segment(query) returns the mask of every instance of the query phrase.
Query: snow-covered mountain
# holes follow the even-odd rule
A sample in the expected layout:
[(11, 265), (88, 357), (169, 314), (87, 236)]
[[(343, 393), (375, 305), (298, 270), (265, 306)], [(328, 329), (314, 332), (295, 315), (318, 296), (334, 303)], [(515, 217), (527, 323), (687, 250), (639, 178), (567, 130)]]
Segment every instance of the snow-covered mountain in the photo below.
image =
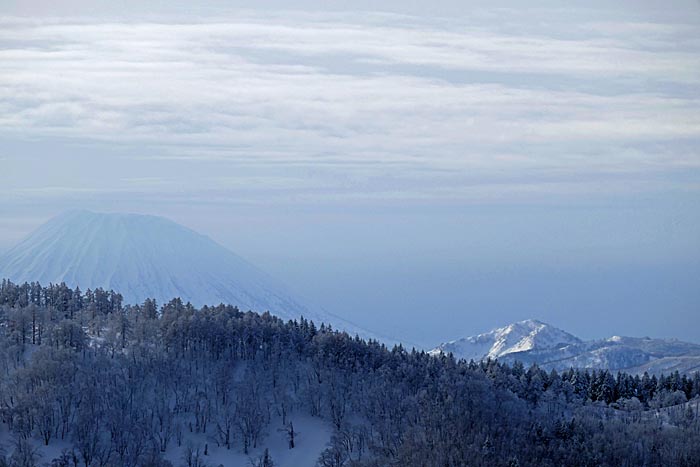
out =
[(535, 363), (546, 369), (564, 370), (571, 367), (616, 370), (624, 370), (631, 373), (667, 373), (677, 370), (682, 373), (700, 371), (700, 345), (683, 342), (673, 339), (657, 339), (614, 336), (606, 339), (584, 341), (562, 330), (536, 320), (527, 320), (496, 329), (490, 332), (445, 343), (430, 351), (431, 354), (452, 353), (455, 357), (478, 361), (493, 357), (509, 363), (520, 361), (528, 365)]
[(546, 349), (534, 349), (528, 352), (511, 353), (505, 357), (505, 361), (521, 360), (525, 363), (536, 363), (544, 368), (562, 370), (574, 367), (616, 370), (624, 370), (631, 373), (667, 373), (677, 370), (682, 373), (700, 371), (700, 345), (683, 342), (673, 339), (658, 339), (614, 336), (606, 339), (587, 341), (575, 344)]
[(71, 287), (79, 286), (83, 290), (100, 287), (120, 292), (127, 303), (141, 303), (147, 298), (155, 298), (160, 304), (177, 296), (197, 306), (225, 303), (233, 304), (244, 310), (268, 311), (285, 319), (295, 319), (302, 315), (317, 322), (322, 321), (352, 332), (363, 331), (339, 318), (304, 304), (280, 283), (242, 258), (207, 237), (164, 218), (136, 214), (97, 213), (82, 210), (64, 213), (48, 221), (0, 258), (0, 278), (7, 278), (17, 283), (37, 281), (43, 284), (64, 282)]
[(488, 358), (495, 359), (512, 353), (528, 351), (534, 349), (547, 349), (568, 344), (577, 344), (581, 342), (578, 338), (557, 328), (537, 320), (532, 319), (522, 321), (482, 334), (445, 343), (430, 351), (431, 354), (448, 353), (453, 353), (456, 357), (468, 360), (484, 360)]

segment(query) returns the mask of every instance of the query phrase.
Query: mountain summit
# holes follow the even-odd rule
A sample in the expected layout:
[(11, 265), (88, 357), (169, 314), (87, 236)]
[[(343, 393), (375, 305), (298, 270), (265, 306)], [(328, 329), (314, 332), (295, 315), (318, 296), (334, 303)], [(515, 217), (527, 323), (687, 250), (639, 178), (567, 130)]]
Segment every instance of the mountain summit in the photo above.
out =
[(69, 211), (48, 221), (0, 258), (0, 276), (16, 282), (37, 281), (44, 284), (64, 282), (71, 287), (112, 289), (121, 293), (127, 303), (141, 303), (147, 298), (154, 298), (161, 304), (177, 296), (197, 306), (225, 303), (235, 305), (243, 310), (268, 311), (284, 319), (295, 319), (302, 315), (315, 321), (323, 321), (350, 331), (355, 327), (331, 315), (316, 311), (305, 305), (281, 284), (242, 258), (205, 236), (164, 218), (146, 215)]
[(533, 319), (529, 319), (511, 324), (504, 327), (495, 329), (489, 332), (445, 343), (430, 352), (434, 354), (445, 353), (451, 353), (460, 358), (477, 361), (489, 358), (494, 359), (513, 353), (527, 351), (535, 349), (548, 349), (559, 345), (578, 344), (581, 340), (570, 334), (546, 323)]

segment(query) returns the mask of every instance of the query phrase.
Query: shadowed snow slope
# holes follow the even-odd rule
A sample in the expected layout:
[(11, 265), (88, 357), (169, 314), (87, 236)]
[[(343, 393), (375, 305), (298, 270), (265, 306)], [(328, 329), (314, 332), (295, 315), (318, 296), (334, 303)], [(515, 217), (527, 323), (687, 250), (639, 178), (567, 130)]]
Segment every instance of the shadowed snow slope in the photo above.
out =
[(496, 329), (490, 332), (442, 344), (428, 353), (435, 355), (442, 353), (451, 353), (457, 358), (479, 361), (489, 358), (507, 362), (521, 361), (526, 364), (536, 364), (546, 369), (564, 370), (571, 367), (616, 370), (624, 370), (631, 373), (667, 373), (678, 370), (681, 374), (700, 370), (700, 345), (683, 342), (673, 339), (657, 339), (614, 336), (610, 338), (590, 341), (583, 341), (568, 333), (545, 323), (535, 320), (527, 320)]
[(127, 303), (141, 303), (147, 298), (154, 298), (161, 304), (176, 296), (197, 306), (225, 303), (236, 305), (243, 310), (268, 311), (284, 319), (295, 319), (302, 315), (317, 322), (322, 321), (352, 332), (362, 331), (338, 318), (305, 305), (271, 277), (232, 252), (207, 237), (161, 217), (133, 214), (97, 213), (86, 211), (71, 211), (51, 219), (0, 258), (0, 276), (19, 283), (37, 281), (43, 284), (64, 282), (71, 287), (78, 286), (82, 289), (102, 287), (120, 292)]

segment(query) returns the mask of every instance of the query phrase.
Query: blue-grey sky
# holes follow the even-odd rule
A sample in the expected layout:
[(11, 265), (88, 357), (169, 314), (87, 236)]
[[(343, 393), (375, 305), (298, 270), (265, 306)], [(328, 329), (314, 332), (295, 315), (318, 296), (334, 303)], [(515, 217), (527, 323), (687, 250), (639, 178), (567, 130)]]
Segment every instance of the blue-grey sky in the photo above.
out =
[(538, 2), (432, 2), (301, 2), (99, 2), (0, 1), (0, 252), (51, 216), (70, 207), (160, 214), (208, 235), (286, 282), (309, 300), (370, 329), (425, 345), (480, 332), (518, 319), (539, 318), (586, 338), (615, 334), (669, 336), (700, 342), (700, 3), (696, 1)]

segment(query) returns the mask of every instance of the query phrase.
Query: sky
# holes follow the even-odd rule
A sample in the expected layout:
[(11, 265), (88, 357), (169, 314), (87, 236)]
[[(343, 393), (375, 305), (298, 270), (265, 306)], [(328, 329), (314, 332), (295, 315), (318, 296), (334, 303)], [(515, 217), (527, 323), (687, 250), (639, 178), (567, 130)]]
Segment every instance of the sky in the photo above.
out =
[(269, 272), (311, 302), (371, 330), (424, 346), (482, 332), (521, 319), (538, 318), (587, 339), (619, 334), (700, 340), (700, 1), (536, 2), (460, 2), (334, 1), (183, 2), (0, 1), (0, 253), (45, 221), (68, 208), (160, 214), (205, 234)]

